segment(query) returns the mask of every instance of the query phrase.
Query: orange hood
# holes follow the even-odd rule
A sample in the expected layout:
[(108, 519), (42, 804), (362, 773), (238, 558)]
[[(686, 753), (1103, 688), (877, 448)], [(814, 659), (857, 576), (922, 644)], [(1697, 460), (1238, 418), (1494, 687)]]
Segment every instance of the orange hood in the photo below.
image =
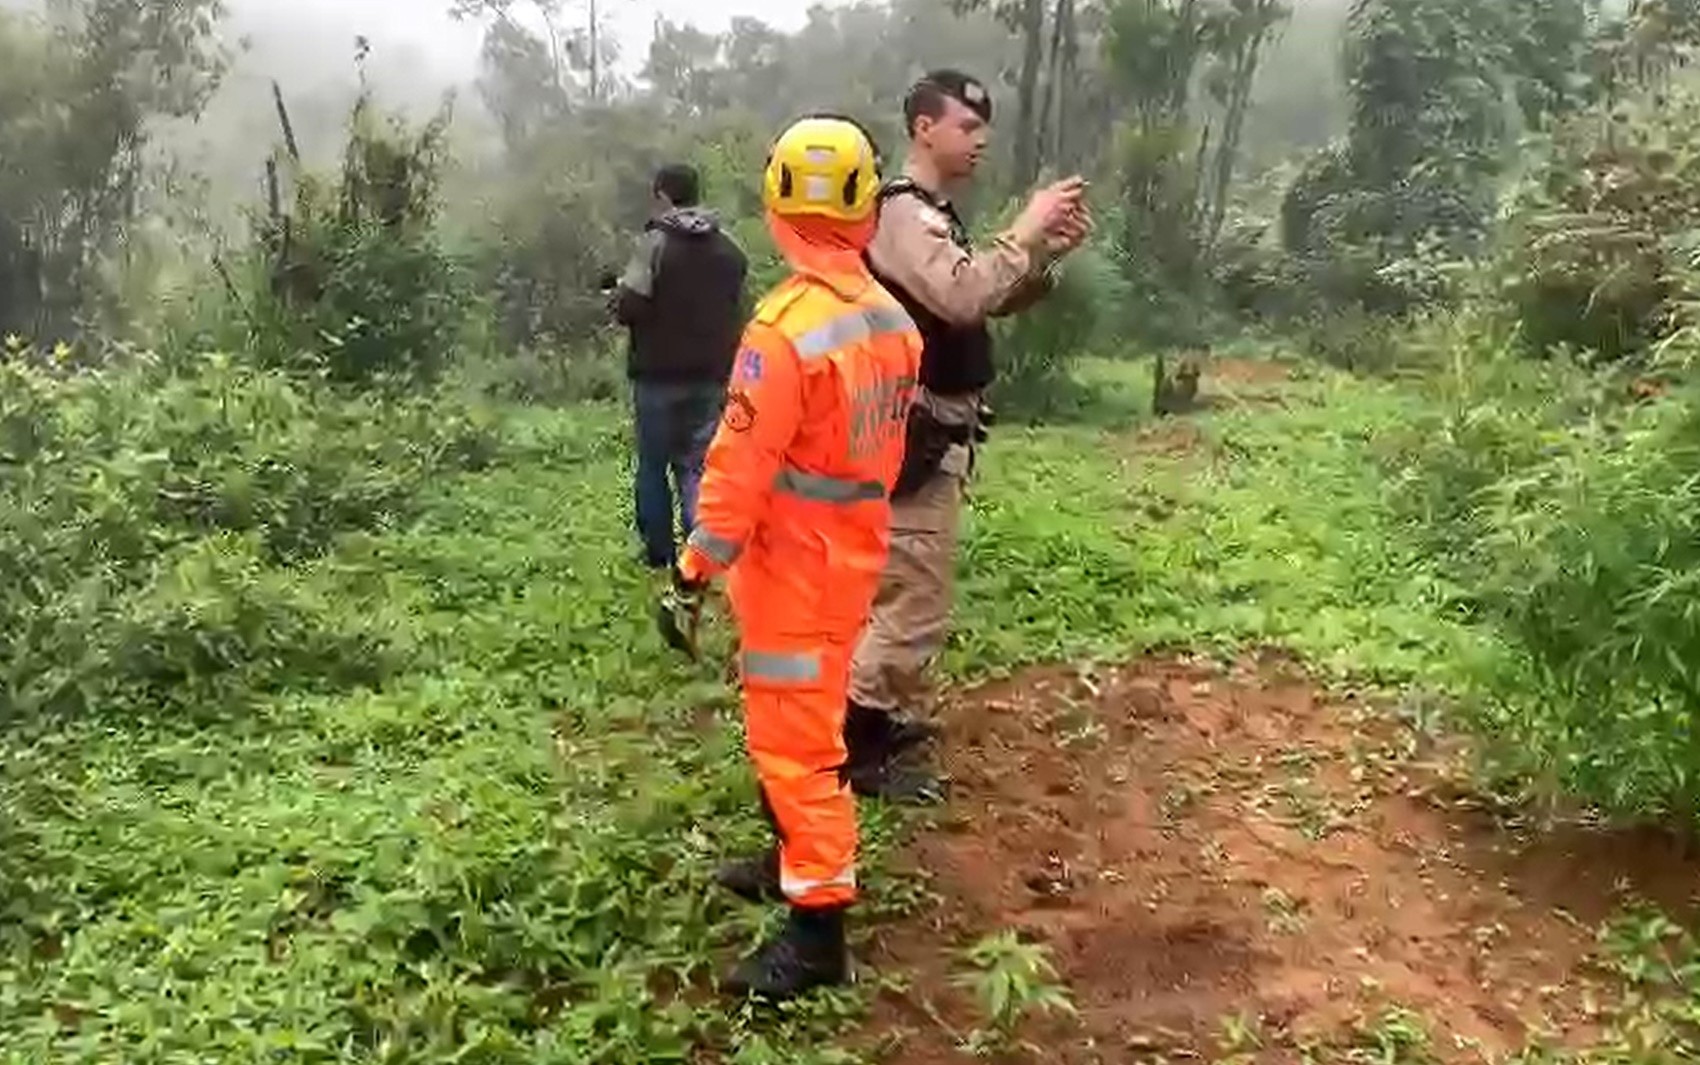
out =
[(871, 215), (863, 222), (851, 224), (813, 216), (786, 217), (769, 211), (767, 215), (768, 226), (781, 254), (794, 271), (828, 279), (833, 277), (863, 279), (870, 277), (862, 255), (873, 236), (877, 223), (877, 215)]

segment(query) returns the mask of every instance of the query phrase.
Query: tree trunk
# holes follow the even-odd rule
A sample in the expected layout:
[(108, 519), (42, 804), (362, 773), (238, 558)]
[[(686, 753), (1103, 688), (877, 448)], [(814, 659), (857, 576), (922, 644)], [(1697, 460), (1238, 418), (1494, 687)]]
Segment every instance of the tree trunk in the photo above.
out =
[(1243, 44), (1236, 60), (1221, 142), (1217, 151), (1209, 221), (1206, 236), (1206, 249), (1212, 252), (1215, 248), (1225, 221), (1227, 200), (1237, 162), (1237, 158), (1263, 48), (1274, 23), (1268, 0), (1263, 0), (1254, 16), (1258, 21)]
[(1075, 0), (1059, 0), (1059, 18), (1062, 25), (1058, 35), (1063, 45), (1058, 75), (1057, 106), (1052, 157), (1066, 167), (1071, 157), (1069, 136), (1071, 111), (1073, 104), (1072, 90), (1079, 48), (1075, 19)]
[[(569, 97), (569, 57), (563, 44), (560, 29), (547, 7), (539, 5), (537, 10), (545, 30), (550, 57), (553, 87), (561, 100)], [(527, 33), (521, 25), (505, 14), (504, 19), (520, 33)]]
[(1191, 216), (1189, 223), (1196, 227), (1201, 211), (1205, 175), (1207, 171), (1207, 161), (1210, 157), (1210, 147), (1214, 131), (1207, 120), (1201, 132), (1198, 148), (1189, 176), (1192, 183), (1186, 202), (1187, 211)]
[(299, 165), (302, 159), (292, 122), (279, 83), (274, 79), (271, 86), (274, 100), (274, 104), (289, 156), (293, 163)]
[(601, 83), (600, 50), (597, 1), (589, 0), (589, 44), (590, 98), (593, 104), (600, 102)]
[(1176, 21), (1178, 40), (1182, 43), (1176, 48), (1169, 49), (1169, 80), (1165, 121), (1174, 121), (1185, 114), (1201, 47), (1199, 39), (1199, 0), (1183, 0)]
[(1036, 135), (1036, 170), (1042, 171), (1047, 162), (1056, 159), (1052, 138), (1054, 126), (1053, 109), (1062, 89), (1060, 63), (1062, 35), (1065, 25), (1065, 8), (1070, 0), (1057, 0), (1057, 6), (1052, 18), (1052, 31), (1046, 68), (1044, 92)]
[(1214, 249), (1225, 221), (1227, 199), (1237, 159), (1238, 146), (1243, 135), (1243, 124), (1249, 96), (1249, 86), (1245, 84), (1255, 70), (1256, 62), (1243, 53), (1236, 58), (1234, 77), (1224, 118), (1222, 137), (1215, 156), (1205, 235), (1206, 251)]
[(1036, 100), (1040, 70), (1043, 59), (1044, 0), (1023, 0), (1020, 24), (1024, 47), (1022, 68), (1020, 75), (1014, 175), (1018, 190), (1030, 187), (1036, 180), (1038, 169), (1038, 146), (1035, 135), (1036, 123)]

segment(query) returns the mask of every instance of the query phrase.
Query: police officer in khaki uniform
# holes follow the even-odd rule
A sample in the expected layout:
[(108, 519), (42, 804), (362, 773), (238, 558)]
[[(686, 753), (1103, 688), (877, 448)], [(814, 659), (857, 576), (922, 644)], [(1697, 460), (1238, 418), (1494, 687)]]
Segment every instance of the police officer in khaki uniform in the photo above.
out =
[(930, 774), (900, 757), (932, 736), (934, 728), (913, 714), (924, 696), (924, 671), (942, 650), (948, 630), (960, 517), (974, 446), (983, 440), (991, 419), (982, 397), (995, 375), (988, 319), (1019, 312), (1049, 292), (1052, 266), (1082, 243), (1091, 230), (1083, 180), (1073, 177), (1037, 191), (1011, 227), (982, 248), (974, 249), (951, 200), (975, 174), (987, 144), (993, 106), (984, 85), (955, 70), (927, 74), (911, 89), (904, 106), (910, 146), (904, 174), (881, 190), (879, 228), (866, 254), (873, 273), (907, 310), (923, 334), (922, 389), (910, 416), (904, 467), (894, 494), (890, 555), (870, 620), (855, 652), (845, 730), (851, 785), (862, 795), (898, 799), (931, 797), (936, 790)]

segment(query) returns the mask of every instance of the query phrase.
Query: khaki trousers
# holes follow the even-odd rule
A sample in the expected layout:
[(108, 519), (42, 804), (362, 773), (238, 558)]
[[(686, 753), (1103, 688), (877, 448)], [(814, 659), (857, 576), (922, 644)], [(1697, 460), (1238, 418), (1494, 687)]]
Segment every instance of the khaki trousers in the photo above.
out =
[(877, 710), (919, 712), (926, 698), (926, 671), (943, 650), (948, 635), (953, 596), (953, 581), (967, 468), (967, 448), (955, 448), (939, 472), (915, 494), (893, 504), (890, 554), (870, 616), (853, 656), (849, 694), (854, 703)]

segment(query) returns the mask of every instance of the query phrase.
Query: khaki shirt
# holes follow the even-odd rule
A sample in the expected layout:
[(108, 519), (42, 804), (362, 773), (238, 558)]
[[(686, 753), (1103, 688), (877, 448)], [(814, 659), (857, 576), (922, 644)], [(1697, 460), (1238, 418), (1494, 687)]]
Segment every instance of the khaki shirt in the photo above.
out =
[(971, 326), (1022, 309), (1049, 288), (1048, 262), (1038, 262), (1007, 233), (994, 238), (988, 245), (969, 253), (951, 242), (949, 218), (916, 196), (900, 196), (885, 202), (868, 254), (873, 267), (941, 318), (955, 326)]
[[(1044, 296), (1052, 286), (1050, 257), (1034, 258), (1006, 232), (975, 251), (963, 250), (952, 241), (950, 219), (918, 196), (901, 196), (888, 200), (882, 207), (877, 230), (868, 248), (868, 257), (875, 269), (949, 324), (966, 327), (983, 323), (989, 318), (1017, 313)], [(917, 399), (943, 425), (972, 425), (978, 421), (979, 396), (939, 397), (924, 389)], [(972, 466), (972, 448), (952, 444), (941, 463), (941, 472), (966, 479)]]

